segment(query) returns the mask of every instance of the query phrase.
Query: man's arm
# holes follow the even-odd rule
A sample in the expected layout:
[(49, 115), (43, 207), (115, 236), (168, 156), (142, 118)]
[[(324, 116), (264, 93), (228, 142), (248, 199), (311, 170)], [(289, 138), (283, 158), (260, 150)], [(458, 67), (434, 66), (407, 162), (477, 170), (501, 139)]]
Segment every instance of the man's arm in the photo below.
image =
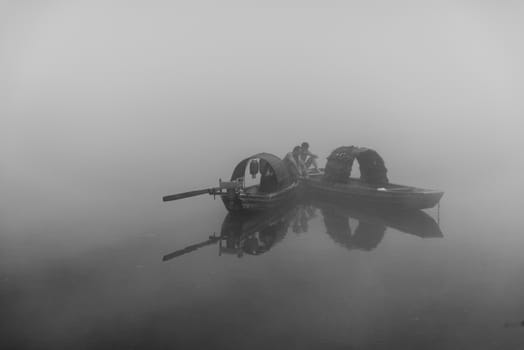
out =
[(307, 155), (311, 157), (312, 158), (318, 158), (318, 156), (312, 153), (310, 152), (312, 151), (307, 150)]

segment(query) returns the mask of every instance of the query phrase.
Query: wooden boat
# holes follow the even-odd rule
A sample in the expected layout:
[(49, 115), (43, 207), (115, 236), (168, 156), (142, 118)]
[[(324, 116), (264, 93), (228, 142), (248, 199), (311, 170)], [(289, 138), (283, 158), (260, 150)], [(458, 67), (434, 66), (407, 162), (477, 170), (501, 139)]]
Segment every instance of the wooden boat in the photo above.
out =
[[(259, 211), (266, 210), (277, 207), (289, 201), (294, 198), (299, 188), (299, 181), (293, 181), (283, 161), (278, 157), (272, 154), (266, 153), (259, 153), (243, 159), (235, 168), (229, 182), (219, 180), (219, 186), (217, 187), (187, 192), (163, 197), (163, 201), (169, 201), (196, 196), (203, 194), (208, 194), (220, 197), (228, 211), (233, 212)], [(250, 185), (246, 185), (245, 176), (249, 166), (249, 172), (254, 178), (258, 178), (260, 182)]]
[[(298, 181), (293, 181), (283, 161), (277, 156), (267, 153), (259, 153), (245, 159), (240, 162), (235, 168), (231, 177), (231, 183), (243, 184), (232, 191), (230, 190), (220, 194), (222, 200), (227, 209), (234, 212), (241, 211), (258, 211), (271, 209), (280, 206), (293, 199), (298, 191), (299, 185)], [(249, 186), (245, 186), (245, 176), (248, 163), (250, 175), (256, 174), (260, 173), (260, 183)], [(256, 171), (258, 166), (258, 173)]]
[[(324, 170), (318, 173), (311, 174), (306, 178), (300, 180), (305, 191), (314, 195), (335, 198), (355, 203), (376, 206), (383, 206), (401, 209), (424, 209), (434, 207), (440, 200), (445, 192), (390, 183), (386, 175), (387, 170), (381, 157), (372, 149), (350, 146), (348, 147), (339, 147), (328, 157), (328, 161)], [(350, 177), (351, 169), (355, 158), (359, 162), (361, 175), (360, 179)]]
[[(346, 201), (360, 204), (391, 207), (401, 209), (420, 209), (431, 208), (439, 202), (443, 195), (442, 191), (426, 189), (390, 183), (386, 175), (387, 170), (382, 159), (377, 152), (368, 148), (350, 146), (337, 148), (330, 155), (324, 171), (312, 174), (298, 181), (294, 181), (284, 162), (277, 156), (267, 153), (259, 153), (244, 159), (235, 167), (230, 181), (219, 181), (219, 187), (203, 189), (163, 197), (164, 201), (176, 200), (204, 194), (219, 196), (227, 209), (231, 212), (260, 211), (278, 207), (294, 198), (299, 192), (342, 199)], [(351, 169), (355, 159), (359, 162), (361, 176), (360, 179), (350, 177)], [(260, 181), (250, 185), (246, 184), (246, 172)]]
[(327, 197), (334, 197), (347, 200), (348, 202), (361, 203), (367, 205), (385, 206), (397, 208), (410, 209), (422, 209), (431, 208), (438, 204), (444, 193), (440, 191), (401, 185), (393, 184), (382, 185), (378, 187), (364, 182), (359, 179), (352, 178), (346, 183), (331, 183), (323, 180), (323, 173), (315, 174), (301, 180), (304, 187), (309, 193)]

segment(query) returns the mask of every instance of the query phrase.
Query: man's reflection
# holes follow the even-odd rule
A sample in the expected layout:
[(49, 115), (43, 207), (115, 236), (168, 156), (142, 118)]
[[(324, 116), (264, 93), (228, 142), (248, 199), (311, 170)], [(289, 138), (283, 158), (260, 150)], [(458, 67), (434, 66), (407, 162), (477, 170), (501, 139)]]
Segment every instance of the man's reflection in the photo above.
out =
[(316, 216), (316, 208), (310, 204), (304, 204), (297, 204), (294, 211), (292, 227), (293, 232), (299, 234), (308, 232), (309, 228), (308, 224), (309, 220)]

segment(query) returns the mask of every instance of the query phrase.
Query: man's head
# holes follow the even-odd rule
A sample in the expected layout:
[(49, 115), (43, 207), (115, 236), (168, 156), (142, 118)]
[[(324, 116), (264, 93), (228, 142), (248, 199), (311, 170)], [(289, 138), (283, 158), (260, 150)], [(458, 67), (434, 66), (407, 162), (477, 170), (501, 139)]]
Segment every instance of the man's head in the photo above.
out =
[(304, 142), (301, 144), (301, 148), (305, 150), (307, 150), (309, 148), (309, 144), (308, 142)]

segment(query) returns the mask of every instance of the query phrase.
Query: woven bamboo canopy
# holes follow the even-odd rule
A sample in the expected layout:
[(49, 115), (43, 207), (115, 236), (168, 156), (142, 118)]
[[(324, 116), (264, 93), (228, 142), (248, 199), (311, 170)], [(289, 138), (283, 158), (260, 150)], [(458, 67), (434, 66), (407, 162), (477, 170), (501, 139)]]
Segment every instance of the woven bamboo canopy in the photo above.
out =
[(245, 177), (246, 168), (250, 161), (254, 159), (258, 159), (260, 166), (260, 172), (266, 175), (269, 169), (275, 176), (277, 181), (277, 185), (278, 189), (285, 187), (291, 183), (291, 178), (288, 170), (283, 161), (278, 157), (272, 154), (268, 153), (258, 153), (242, 160), (235, 168), (231, 177), (231, 181), (236, 181), (241, 178)]
[(352, 146), (343, 146), (335, 149), (328, 158), (325, 171), (325, 176), (327, 181), (340, 182), (345, 183), (349, 180), (354, 160), (358, 161), (361, 175), (360, 179), (365, 182), (378, 185), (389, 183), (387, 176), (387, 169), (381, 156), (376, 151), (369, 148)]

